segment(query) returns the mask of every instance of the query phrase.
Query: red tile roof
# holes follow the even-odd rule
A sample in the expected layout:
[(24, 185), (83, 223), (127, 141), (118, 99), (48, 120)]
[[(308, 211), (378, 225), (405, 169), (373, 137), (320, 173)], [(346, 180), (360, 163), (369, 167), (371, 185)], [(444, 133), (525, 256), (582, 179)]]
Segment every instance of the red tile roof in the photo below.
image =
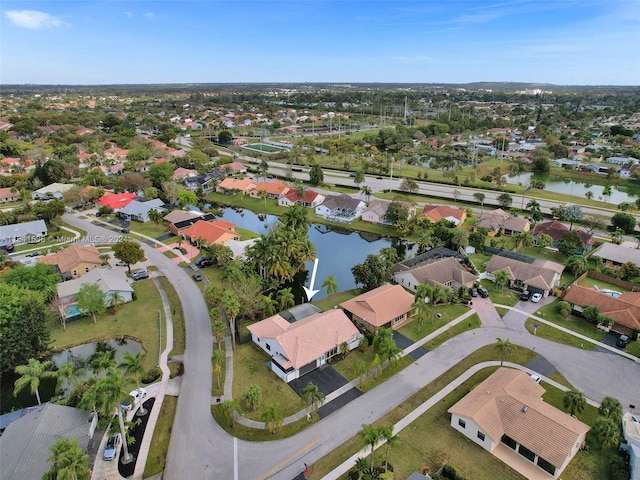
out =
[(121, 193), (119, 194), (110, 194), (106, 195), (95, 201), (97, 205), (105, 206), (115, 210), (116, 209), (124, 207), (130, 203), (137, 196), (132, 193)]
[(191, 241), (202, 240), (206, 245), (219, 244), (224, 244), (230, 240), (237, 239), (240, 237), (234, 229), (235, 225), (229, 222), (223, 220), (219, 220), (212, 222), (208, 222), (203, 220), (199, 220), (192, 225), (182, 231), (182, 235), (193, 240)]

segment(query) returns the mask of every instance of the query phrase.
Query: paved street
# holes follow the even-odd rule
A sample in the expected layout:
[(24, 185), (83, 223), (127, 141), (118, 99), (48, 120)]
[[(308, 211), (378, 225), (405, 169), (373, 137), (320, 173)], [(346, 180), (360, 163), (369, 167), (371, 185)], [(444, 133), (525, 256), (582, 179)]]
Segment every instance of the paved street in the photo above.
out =
[[(394, 377), (292, 438), (271, 442), (252, 443), (233, 439), (214, 422), (210, 413), (212, 370), (210, 359), (213, 342), (206, 306), (197, 286), (181, 268), (154, 248), (143, 245), (148, 259), (156, 264), (174, 286), (182, 302), (186, 321), (187, 346), (184, 358), (185, 369), (168, 456), (165, 478), (239, 479), (268, 478), (290, 480), (302, 471), (305, 463), (311, 465), (357, 433), (363, 423), (372, 423), (481, 346), (495, 343), (496, 337), (509, 338), (512, 343), (533, 349), (549, 360), (573, 384), (597, 402), (607, 395), (615, 395), (625, 406), (640, 399), (640, 368), (636, 363), (612, 354), (587, 351), (559, 345), (531, 335), (518, 329), (506, 329), (501, 326), (489, 326), (463, 333), (425, 355)], [(64, 221), (89, 231), (89, 235), (105, 235), (106, 230), (66, 214)]]

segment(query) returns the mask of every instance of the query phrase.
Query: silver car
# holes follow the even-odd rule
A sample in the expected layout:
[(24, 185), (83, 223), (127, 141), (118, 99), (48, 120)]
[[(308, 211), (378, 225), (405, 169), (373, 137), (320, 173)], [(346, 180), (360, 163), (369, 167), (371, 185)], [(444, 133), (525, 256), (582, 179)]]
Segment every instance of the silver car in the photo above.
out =
[(118, 449), (120, 442), (120, 434), (118, 433), (109, 437), (109, 438), (105, 447), (103, 455), (103, 459), (108, 461), (112, 460), (116, 457)]

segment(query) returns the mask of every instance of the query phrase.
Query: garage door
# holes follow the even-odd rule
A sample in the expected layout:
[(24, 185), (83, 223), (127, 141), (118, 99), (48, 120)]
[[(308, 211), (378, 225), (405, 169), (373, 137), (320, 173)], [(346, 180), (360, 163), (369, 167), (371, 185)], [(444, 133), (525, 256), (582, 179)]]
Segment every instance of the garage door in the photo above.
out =
[(300, 368), (300, 376), (301, 376), (315, 369), (317, 365), (316, 361), (314, 361), (310, 363), (305, 365)]

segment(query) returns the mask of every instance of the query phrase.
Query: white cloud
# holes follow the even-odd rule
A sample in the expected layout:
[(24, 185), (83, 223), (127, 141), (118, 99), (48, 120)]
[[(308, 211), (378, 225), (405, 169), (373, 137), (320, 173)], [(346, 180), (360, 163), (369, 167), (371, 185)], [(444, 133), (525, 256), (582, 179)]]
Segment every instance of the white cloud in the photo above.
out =
[(47, 28), (67, 26), (68, 24), (59, 18), (44, 12), (31, 10), (9, 10), (4, 13), (11, 22), (20, 27), (32, 29), (43, 29)]
[(144, 18), (145, 17), (149, 19), (153, 19), (155, 16), (155, 14), (151, 12), (148, 12), (144, 14)]
[(132, 12), (128, 11), (126, 11), (122, 13), (129, 18), (130, 19), (131, 19), (133, 15)]

